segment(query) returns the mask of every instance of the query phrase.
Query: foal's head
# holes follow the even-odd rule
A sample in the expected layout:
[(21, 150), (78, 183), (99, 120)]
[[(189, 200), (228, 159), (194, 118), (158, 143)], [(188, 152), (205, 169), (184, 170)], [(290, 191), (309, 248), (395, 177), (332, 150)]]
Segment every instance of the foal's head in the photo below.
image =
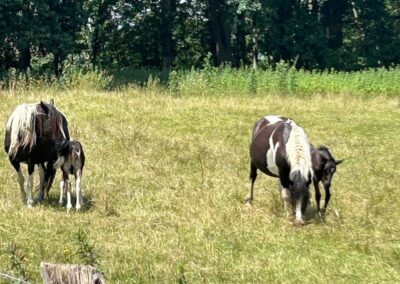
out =
[(323, 146), (319, 146), (314, 152), (313, 157), (313, 164), (315, 175), (316, 180), (322, 182), (325, 188), (329, 188), (331, 185), (332, 179), (338, 165), (342, 163), (344, 159), (339, 160), (335, 160), (327, 147)]

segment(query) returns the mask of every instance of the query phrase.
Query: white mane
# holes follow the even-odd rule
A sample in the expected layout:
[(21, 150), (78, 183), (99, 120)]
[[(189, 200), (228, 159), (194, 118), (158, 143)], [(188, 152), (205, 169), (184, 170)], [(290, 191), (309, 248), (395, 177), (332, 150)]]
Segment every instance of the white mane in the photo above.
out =
[(10, 146), (8, 154), (11, 157), (15, 157), (20, 146), (25, 147), (33, 147), (36, 143), (35, 121), (35, 117), (38, 113), (36, 108), (37, 104), (22, 104), (16, 107), (16, 108), (8, 120), (6, 127), (6, 130), (10, 132)]
[(292, 127), (289, 138), (286, 145), (286, 149), (288, 160), (291, 165), (290, 179), (292, 179), (292, 172), (299, 170), (304, 179), (308, 179), (310, 171), (312, 175), (312, 165), (311, 158), (310, 145), (307, 136), (302, 128), (297, 125), (294, 121), (288, 121)]

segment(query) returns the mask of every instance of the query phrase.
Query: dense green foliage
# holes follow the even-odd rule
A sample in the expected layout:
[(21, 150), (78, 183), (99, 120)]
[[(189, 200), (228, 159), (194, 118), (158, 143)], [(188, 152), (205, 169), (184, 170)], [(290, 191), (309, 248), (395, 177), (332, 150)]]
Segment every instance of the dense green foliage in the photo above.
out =
[(0, 73), (4, 76), (17, 71), (45, 77), (52, 73), (58, 77), (69, 68), (115, 70), (126, 67), (135, 68), (153, 68), (161, 70), (178, 70), (202, 67), (205, 59), (210, 55), (214, 66), (226, 65), (234, 67), (255, 65), (260, 66), (273, 66), (280, 61), (291, 62), (298, 68), (313, 69), (357, 70), (369, 67), (387, 67), (400, 64), (400, 6), (397, 0), (311, 0), (305, 1), (283, 0), (109, 0), (50, 1), (46, 0), (2, 0), (0, 4)]

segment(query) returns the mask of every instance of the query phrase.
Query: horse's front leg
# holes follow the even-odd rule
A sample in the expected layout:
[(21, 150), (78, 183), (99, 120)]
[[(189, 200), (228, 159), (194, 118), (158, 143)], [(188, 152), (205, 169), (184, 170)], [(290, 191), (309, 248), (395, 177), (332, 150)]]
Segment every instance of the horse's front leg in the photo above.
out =
[(54, 180), (56, 172), (56, 168), (55, 170), (51, 165), (53, 164), (53, 162), (49, 163), (46, 170), (44, 186), (44, 197), (47, 197), (49, 194), (50, 189)]
[(24, 185), (25, 180), (21, 170), (20, 163), (13, 161), (11, 161), (12, 164), (16, 171), (17, 181), (19, 185), (21, 196), (22, 201), (25, 205), (26, 199), (26, 194), (25, 190)]
[(292, 205), (292, 201), (291, 194), (288, 188), (284, 187), (281, 183), (281, 195), (282, 201), (284, 208), (285, 215), (287, 216), (292, 213), (293, 213)]
[(32, 196), (33, 180), (34, 166), (36, 165), (32, 164), (28, 164), (28, 173), (27, 188), (27, 206), (31, 208), (34, 202)]
[(248, 193), (245, 200), (245, 204), (248, 205), (252, 205), (253, 197), (253, 193), (254, 185), (257, 175), (257, 168), (252, 162), (250, 165), (250, 175), (249, 179), (250, 181), (250, 185)]
[(43, 164), (40, 164), (39, 167), (39, 179), (40, 177), (39, 186), (39, 190), (35, 198), (36, 201), (41, 202), (43, 201), (44, 197), (44, 192), (45, 174), (45, 169)]
[(294, 224), (297, 225), (304, 225), (303, 215), (307, 206), (308, 200), (303, 197), (299, 197), (295, 202), (295, 219)]

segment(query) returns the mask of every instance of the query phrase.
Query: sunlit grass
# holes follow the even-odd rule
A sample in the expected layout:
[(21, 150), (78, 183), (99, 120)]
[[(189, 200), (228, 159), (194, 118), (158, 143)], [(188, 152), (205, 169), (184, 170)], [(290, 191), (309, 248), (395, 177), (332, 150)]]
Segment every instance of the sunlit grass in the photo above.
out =
[[(66, 208), (57, 206), (59, 175), (47, 202), (29, 209), (22, 205), (13, 170), (3, 150), (0, 154), (0, 240), (0, 248), (3, 252), (15, 240), (18, 250), (26, 255), (24, 262), (32, 283), (40, 283), (39, 262), (82, 262), (77, 241), (78, 232), (83, 229), (97, 254), (99, 264), (109, 283), (200, 282), (260, 283), (277, 282), (303, 283), (308, 282), (330, 283), (335, 282), (400, 282), (400, 211), (399, 206), (400, 162), (400, 113), (398, 100), (381, 97), (369, 100), (363, 100), (343, 94), (305, 98), (272, 95), (258, 96), (192, 97), (189, 92), (181, 96), (170, 96), (168, 91), (129, 89), (112, 93), (69, 91), (59, 93), (51, 89), (46, 92), (21, 92), (17, 97), (4, 93), (0, 96), (0, 121), (4, 126), (8, 116), (17, 104), (55, 98), (56, 104), (69, 118), (71, 136), (82, 141), (87, 157), (83, 186), (86, 205), (83, 212), (66, 214)], [(252, 209), (243, 205), (248, 185), (248, 148), (253, 122), (267, 114), (281, 114), (292, 118), (305, 128), (313, 144), (326, 144), (337, 158), (345, 158), (333, 181), (333, 196), (325, 221), (321, 220), (310, 211), (306, 226), (299, 228), (293, 226), (290, 218), (284, 218), (276, 180), (260, 174), (255, 186), (255, 200)], [(0, 270), (18, 274), (10, 265), (9, 254), (0, 254)], [(5, 136), (2, 126), (0, 136)]]

